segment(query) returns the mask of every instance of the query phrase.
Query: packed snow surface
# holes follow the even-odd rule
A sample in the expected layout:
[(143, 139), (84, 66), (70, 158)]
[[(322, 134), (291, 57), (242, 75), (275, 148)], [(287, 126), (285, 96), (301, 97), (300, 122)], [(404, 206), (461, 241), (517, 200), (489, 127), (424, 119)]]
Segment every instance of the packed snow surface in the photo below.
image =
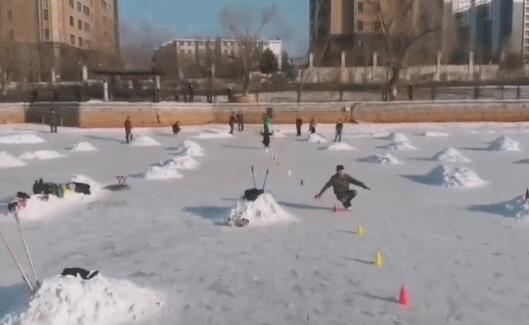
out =
[(529, 220), (529, 200), (526, 199), (524, 195), (520, 197), (516, 198), (510, 202), (506, 204), (506, 208), (510, 213), (511, 214), (507, 217), (512, 217), (516, 219), (520, 219)]
[(428, 174), (425, 177), (425, 182), (434, 185), (450, 189), (461, 189), (481, 187), (487, 184), (487, 182), (480, 178), (475, 171), (466, 167), (441, 165), (434, 169)]
[(228, 133), (230, 132), (224, 131), (205, 131), (195, 136), (195, 138), (200, 139), (206, 140), (207, 139), (222, 139), (231, 138), (234, 136)]
[(520, 144), (520, 143), (504, 135), (498, 138), (490, 144), (489, 149), (495, 151), (503, 151), (507, 152), (512, 151), (521, 151)]
[(21, 155), (20, 155), (19, 159), (24, 160), (49, 160), (53, 159), (64, 158), (65, 156), (61, 154), (56, 151), (50, 150), (37, 150), (39, 151), (31, 152), (26, 152)]
[(88, 152), (97, 151), (97, 148), (92, 145), (91, 143), (87, 142), (80, 142), (76, 144), (69, 150), (76, 152)]
[(163, 302), (159, 294), (148, 288), (141, 288), (128, 281), (109, 278), (99, 275), (90, 280), (84, 280), (71, 276), (59, 276), (45, 280), (37, 293), (31, 300), (27, 309), (19, 315), (13, 316), (11, 323), (25, 325), (70, 325), (74, 324), (85, 325), (95, 324), (102, 325), (123, 325), (149, 321), (149, 318), (161, 310)]
[(130, 143), (131, 146), (145, 147), (154, 146), (158, 146), (161, 144), (155, 140), (150, 136), (144, 135), (136, 135), (138, 136), (134, 136), (134, 137)]
[(8, 153), (4, 151), (0, 151), (0, 169), (19, 167), (26, 165), (26, 163), (21, 160), (16, 158), (12, 156)]
[(446, 163), (467, 163), (471, 161), (470, 159), (466, 157), (456, 149), (451, 147), (446, 149), (439, 152), (432, 157), (432, 160), (434, 160)]
[(192, 141), (186, 140), (185, 140), (182, 145), (178, 146), (176, 149), (176, 153), (177, 155), (193, 157), (199, 157), (204, 156), (204, 149), (197, 143)]
[(314, 134), (310, 134), (307, 140), (310, 143), (316, 143), (321, 144), (326, 143), (329, 141), (322, 136), (322, 135), (315, 133)]
[(447, 133), (432, 131), (427, 131), (420, 134), (425, 137), (447, 137), (450, 135)]
[(38, 144), (46, 142), (43, 139), (36, 135), (32, 134), (14, 134), (12, 135), (6, 135), (0, 136), (0, 144)]
[(402, 163), (395, 157), (395, 156), (390, 153), (385, 153), (381, 154), (378, 154), (370, 156), (360, 159), (360, 161), (378, 164), (387, 165), (397, 165)]
[(184, 177), (178, 170), (185, 170), (194, 169), (198, 168), (198, 162), (193, 158), (189, 156), (179, 156), (156, 164), (151, 166), (144, 174), (144, 178), (150, 180), (159, 180), (178, 179)]
[(408, 142), (394, 142), (382, 147), (387, 150), (402, 151), (408, 151), (417, 150), (417, 147)]
[(228, 223), (232, 222), (236, 223), (241, 220), (247, 220), (250, 227), (259, 226), (267, 226), (277, 224), (282, 224), (295, 221), (296, 219), (281, 207), (275, 200), (272, 195), (268, 193), (264, 193), (258, 197), (255, 201), (239, 200), (236, 207), (231, 210), (228, 220)]
[(394, 133), (392, 133), (387, 136), (384, 137), (384, 139), (390, 140), (394, 142), (409, 142), (410, 140), (407, 136), (402, 133), (396, 132)]
[(352, 146), (344, 142), (337, 142), (339, 143), (334, 143), (328, 146), (326, 149), (330, 151), (351, 151), (356, 150)]

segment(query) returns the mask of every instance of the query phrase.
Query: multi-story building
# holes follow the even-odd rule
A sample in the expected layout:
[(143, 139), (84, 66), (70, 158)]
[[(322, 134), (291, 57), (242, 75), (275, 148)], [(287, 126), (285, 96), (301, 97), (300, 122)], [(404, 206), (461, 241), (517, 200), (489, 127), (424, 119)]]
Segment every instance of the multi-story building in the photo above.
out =
[(118, 0), (0, 0), (0, 66), (10, 79), (35, 81), (46, 79), (51, 69), (55, 69), (59, 78), (72, 79), (70, 75), (75, 74), (80, 71), (80, 65), (85, 64), (103, 67), (117, 61), (119, 56), (119, 31)]
[(529, 60), (529, 7), (527, 1), (523, 0), (453, 0), (453, 8), (458, 26), (459, 43), (463, 57), (470, 51), (474, 52), (477, 61), (481, 63), (487, 63), (491, 61), (497, 61), (501, 60), (502, 56), (507, 53), (513, 53), (517, 54)]
[[(180, 74), (184, 67), (199, 66), (209, 69), (212, 63), (220, 64), (220, 61), (224, 61), (237, 58), (239, 54), (239, 44), (236, 39), (228, 38), (180, 38), (169, 41), (163, 44), (154, 51), (154, 59), (158, 67), (163, 67), (164, 75), (176, 78), (181, 78)], [(258, 40), (257, 45), (260, 51), (269, 50), (275, 55), (280, 70), (282, 67), (282, 59), (283, 45), (280, 39), (274, 40)]]

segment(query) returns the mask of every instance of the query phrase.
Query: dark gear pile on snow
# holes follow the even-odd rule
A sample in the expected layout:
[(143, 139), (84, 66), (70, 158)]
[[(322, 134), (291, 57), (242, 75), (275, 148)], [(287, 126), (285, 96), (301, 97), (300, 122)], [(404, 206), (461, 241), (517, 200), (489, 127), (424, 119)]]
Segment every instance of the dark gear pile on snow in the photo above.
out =
[(76, 182), (68, 183), (63, 186), (62, 185), (50, 182), (44, 182), (42, 178), (34, 182), (33, 188), (33, 192), (35, 195), (42, 194), (48, 195), (50, 194), (54, 195), (58, 197), (64, 197), (64, 187), (70, 187), (77, 193), (85, 194), (86, 195), (90, 195), (91, 193), (89, 184), (82, 183)]
[(83, 279), (84, 280), (88, 280), (92, 279), (99, 274), (99, 271), (95, 270), (91, 271), (89, 271), (85, 269), (77, 267), (73, 268), (66, 268), (62, 271), (61, 276), (68, 276), (79, 277)]
[(247, 200), (248, 201), (253, 201), (257, 200), (258, 197), (264, 193), (264, 191), (266, 184), (267, 179), (269, 172), (269, 170), (266, 171), (266, 173), (263, 184), (262, 188), (260, 189), (257, 188), (255, 180), (254, 166), (252, 166), (251, 169), (254, 188), (248, 189), (244, 191), (243, 199)]

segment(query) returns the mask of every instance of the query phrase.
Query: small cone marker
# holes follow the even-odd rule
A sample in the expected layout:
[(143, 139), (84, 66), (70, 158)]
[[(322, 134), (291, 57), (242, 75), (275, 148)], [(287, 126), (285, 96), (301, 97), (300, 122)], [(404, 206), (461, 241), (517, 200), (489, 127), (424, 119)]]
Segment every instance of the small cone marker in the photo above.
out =
[(358, 226), (357, 230), (357, 234), (361, 237), (364, 237), (366, 234), (366, 229), (362, 226)]
[(384, 265), (385, 264), (384, 257), (383, 253), (381, 251), (377, 251), (375, 259), (375, 266), (378, 268), (382, 268)]
[(399, 299), (399, 304), (403, 306), (409, 306), (411, 303), (410, 295), (408, 289), (404, 285), (401, 287)]
[(525, 199), (527, 201), (529, 201), (529, 189), (526, 190)]

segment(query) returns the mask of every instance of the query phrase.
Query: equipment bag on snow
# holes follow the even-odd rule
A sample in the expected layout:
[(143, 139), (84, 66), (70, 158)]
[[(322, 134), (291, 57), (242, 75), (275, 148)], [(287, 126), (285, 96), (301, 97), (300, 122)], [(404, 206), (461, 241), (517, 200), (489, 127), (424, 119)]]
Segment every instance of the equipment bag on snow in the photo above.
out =
[(90, 195), (91, 193), (89, 184), (81, 183), (74, 182), (75, 190), (76, 193), (82, 193), (80, 194)]
[(257, 200), (258, 197), (264, 193), (264, 191), (266, 184), (267, 179), (269, 172), (269, 170), (266, 171), (266, 173), (262, 188), (260, 189), (256, 188), (255, 175), (254, 170), (254, 166), (252, 166), (251, 169), (253, 182), (254, 184), (254, 188), (245, 190), (244, 192), (243, 199), (247, 200), (248, 201), (253, 201)]

